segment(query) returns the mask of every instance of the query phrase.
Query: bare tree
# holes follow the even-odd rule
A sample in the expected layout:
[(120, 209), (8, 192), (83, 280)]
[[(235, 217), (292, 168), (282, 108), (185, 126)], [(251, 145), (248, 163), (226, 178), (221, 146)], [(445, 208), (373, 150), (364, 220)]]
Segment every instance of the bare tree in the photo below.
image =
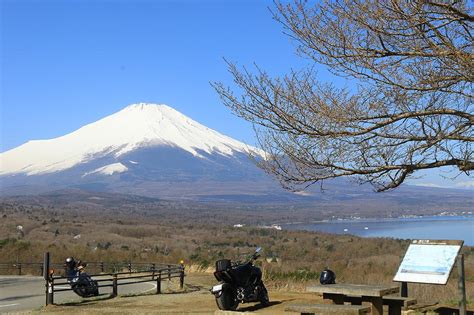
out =
[(283, 77), (273, 78), (256, 66), (255, 74), (228, 62), (229, 69), (239, 90), (237, 94), (220, 82), (212, 84), (225, 104), (239, 116), (253, 123), (262, 149), (269, 154), (260, 164), (267, 172), (275, 175), (286, 188), (297, 189), (331, 178), (344, 176), (370, 183), (379, 191), (395, 188), (417, 170), (451, 166), (467, 174), (474, 169), (472, 144), (474, 139), (473, 90), (474, 68), (472, 11), (465, 2), (454, 0), (438, 1), (416, 0), (327, 0), (311, 6), (305, 1), (297, 1), (291, 4), (276, 3), (274, 18), (282, 24), (286, 33), (297, 43), (299, 55), (310, 59), (314, 63), (326, 65), (333, 74), (345, 77), (352, 82), (349, 87), (343, 88), (322, 82), (313, 68), (292, 72)]

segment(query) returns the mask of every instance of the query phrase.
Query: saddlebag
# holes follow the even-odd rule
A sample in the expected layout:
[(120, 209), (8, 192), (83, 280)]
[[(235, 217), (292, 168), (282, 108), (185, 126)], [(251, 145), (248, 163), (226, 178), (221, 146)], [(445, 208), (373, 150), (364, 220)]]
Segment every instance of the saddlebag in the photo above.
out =
[(227, 270), (231, 268), (231, 260), (227, 259), (224, 259), (216, 261), (216, 272), (226, 271)]

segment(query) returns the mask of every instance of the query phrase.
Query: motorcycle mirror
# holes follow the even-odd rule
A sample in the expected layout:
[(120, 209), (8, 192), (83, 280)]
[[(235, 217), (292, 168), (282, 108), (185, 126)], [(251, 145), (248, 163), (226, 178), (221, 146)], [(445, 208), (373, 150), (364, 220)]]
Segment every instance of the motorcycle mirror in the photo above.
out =
[(261, 247), (257, 247), (255, 252), (258, 253), (263, 249)]

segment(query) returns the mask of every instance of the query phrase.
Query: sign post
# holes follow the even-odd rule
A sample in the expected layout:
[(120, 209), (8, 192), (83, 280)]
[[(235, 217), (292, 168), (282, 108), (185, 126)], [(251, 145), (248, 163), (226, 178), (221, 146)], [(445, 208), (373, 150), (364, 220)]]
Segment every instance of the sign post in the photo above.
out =
[(458, 286), (460, 297), (459, 303), (459, 307), (460, 315), (466, 315), (466, 298), (464, 268), (464, 257), (461, 253), (457, 258), (458, 278)]
[(400, 289), (400, 296), (403, 297), (408, 297), (408, 286), (407, 282), (401, 282)]

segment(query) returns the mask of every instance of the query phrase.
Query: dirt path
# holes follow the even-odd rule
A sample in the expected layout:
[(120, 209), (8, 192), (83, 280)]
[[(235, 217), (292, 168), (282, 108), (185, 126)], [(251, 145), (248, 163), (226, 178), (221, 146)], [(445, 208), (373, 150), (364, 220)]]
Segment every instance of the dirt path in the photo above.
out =
[[(186, 288), (185, 292), (179, 292), (176, 283), (170, 283), (170, 291), (160, 295), (150, 295), (120, 296), (116, 298), (101, 299), (95, 300), (85, 299), (80, 302), (57, 305), (30, 312), (30, 314), (147, 314), (213, 314), (217, 309), (214, 297), (208, 290), (216, 282), (211, 274), (195, 273), (186, 275)], [(296, 302), (305, 302), (316, 301), (321, 302), (321, 298), (309, 293), (285, 292), (279, 292), (269, 291), (271, 305), (261, 309), (257, 303), (244, 304), (239, 306), (239, 311), (257, 312), (259, 314), (284, 314), (284, 310), (287, 305)]]

